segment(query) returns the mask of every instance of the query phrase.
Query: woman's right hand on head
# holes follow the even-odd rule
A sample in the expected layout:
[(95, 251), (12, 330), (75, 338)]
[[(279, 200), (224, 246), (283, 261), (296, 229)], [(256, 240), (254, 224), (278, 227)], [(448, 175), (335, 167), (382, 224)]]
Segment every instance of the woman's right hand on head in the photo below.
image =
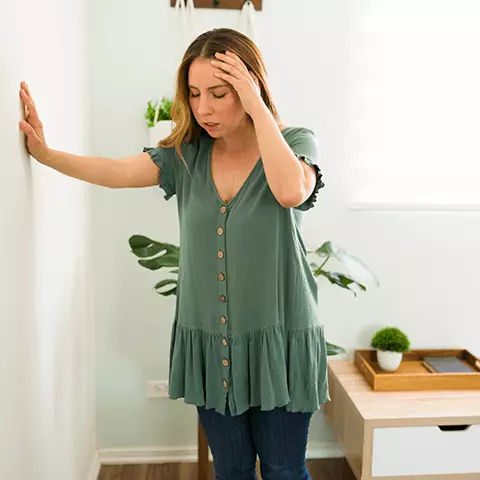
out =
[(21, 130), (27, 135), (27, 147), (30, 154), (32, 156), (41, 163), (45, 163), (48, 157), (49, 149), (46, 143), (43, 130), (43, 125), (39, 118), (34, 102), (27, 85), (25, 82), (21, 82), (20, 87), (20, 95), (24, 108), (25, 116), (25, 120), (20, 121), (19, 125)]

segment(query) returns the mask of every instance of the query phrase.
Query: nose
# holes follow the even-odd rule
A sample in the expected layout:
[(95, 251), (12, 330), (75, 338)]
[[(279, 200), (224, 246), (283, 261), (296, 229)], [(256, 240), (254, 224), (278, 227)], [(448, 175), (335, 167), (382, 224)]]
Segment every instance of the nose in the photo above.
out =
[(212, 113), (212, 108), (208, 95), (200, 95), (198, 104), (197, 113), (200, 115), (206, 115)]

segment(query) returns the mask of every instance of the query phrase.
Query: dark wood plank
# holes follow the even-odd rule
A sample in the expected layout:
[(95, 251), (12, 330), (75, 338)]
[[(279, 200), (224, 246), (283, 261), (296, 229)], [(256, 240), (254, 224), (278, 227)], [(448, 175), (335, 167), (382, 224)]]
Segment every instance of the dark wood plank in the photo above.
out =
[(344, 479), (342, 480), (356, 480), (356, 478), (346, 459), (344, 459)]
[(307, 467), (313, 480), (343, 480), (344, 470), (344, 463), (343, 458), (330, 458), (328, 459), (317, 459), (307, 460)]
[(136, 464), (132, 465), (124, 465), (121, 480), (148, 480), (148, 476), (150, 471), (150, 465), (144, 464)]
[[(158, 464), (150, 466), (150, 474), (147, 480), (165, 480), (169, 479), (176, 480), (180, 480), (181, 476), (180, 475), (181, 468), (184, 470), (193, 464), (184, 464), (166, 463), (164, 464)], [(194, 478), (192, 475), (190, 478)]]
[(124, 465), (106, 465), (101, 467), (100, 473), (98, 479), (99, 480), (122, 480), (123, 466)]
[[(228, 9), (236, 9), (241, 10), (246, 0), (194, 0), (194, 4), (195, 8), (205, 8)], [(262, 0), (252, 0), (253, 3), (256, 10), (262, 10)], [(170, 0), (171, 7), (174, 7), (176, 3), (176, 0)]]
[[(102, 466), (98, 480), (198, 480), (198, 467), (197, 463), (163, 463), (161, 464), (137, 465), (126, 465), (122, 466), (114, 465), (106, 465)], [(312, 480), (356, 480), (347, 462), (344, 458), (335, 458), (331, 459), (311, 459), (307, 460), (307, 464)], [(212, 462), (208, 462), (208, 467), (206, 480), (214, 480), (214, 470)]]

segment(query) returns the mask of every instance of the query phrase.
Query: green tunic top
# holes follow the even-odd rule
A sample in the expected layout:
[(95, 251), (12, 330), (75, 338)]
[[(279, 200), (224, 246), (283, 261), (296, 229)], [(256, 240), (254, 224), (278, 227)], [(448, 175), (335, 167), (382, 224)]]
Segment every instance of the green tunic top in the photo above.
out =
[(180, 257), (175, 315), (171, 333), (169, 376), (169, 398), (182, 398), (188, 403), (225, 413), (227, 402), (232, 415), (240, 415), (252, 406), (260, 406), (262, 410), (269, 410), (284, 405), (289, 412), (313, 412), (330, 399), (327, 380), (327, 357), (323, 326), (319, 321), (317, 310), (317, 282), (308, 263), (301, 231), (302, 215), (313, 206), (319, 189), (324, 186), (318, 162), (318, 145), (313, 131), (300, 127), (288, 127), (281, 133), (299, 160), (314, 166), (317, 176), (315, 190), (304, 203), (294, 208), (284, 208), (279, 204), (270, 190), (260, 158), (237, 194), (227, 204), (220, 199), (211, 175), (210, 160), (213, 139), (207, 134), (181, 148), (191, 176), (173, 147), (143, 148), (160, 168), (159, 185), (165, 192), (165, 200), (177, 195), (180, 235)]

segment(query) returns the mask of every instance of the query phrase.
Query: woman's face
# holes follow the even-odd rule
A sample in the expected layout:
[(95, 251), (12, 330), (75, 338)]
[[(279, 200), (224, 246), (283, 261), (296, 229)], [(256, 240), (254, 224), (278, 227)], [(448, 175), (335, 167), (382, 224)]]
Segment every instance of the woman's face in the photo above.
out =
[(248, 117), (234, 88), (226, 81), (215, 76), (214, 73), (222, 70), (211, 65), (211, 59), (200, 58), (196, 58), (189, 67), (188, 78), (189, 100), (192, 111), (199, 125), (207, 131), (213, 138), (218, 138), (231, 133), (244, 125)]

